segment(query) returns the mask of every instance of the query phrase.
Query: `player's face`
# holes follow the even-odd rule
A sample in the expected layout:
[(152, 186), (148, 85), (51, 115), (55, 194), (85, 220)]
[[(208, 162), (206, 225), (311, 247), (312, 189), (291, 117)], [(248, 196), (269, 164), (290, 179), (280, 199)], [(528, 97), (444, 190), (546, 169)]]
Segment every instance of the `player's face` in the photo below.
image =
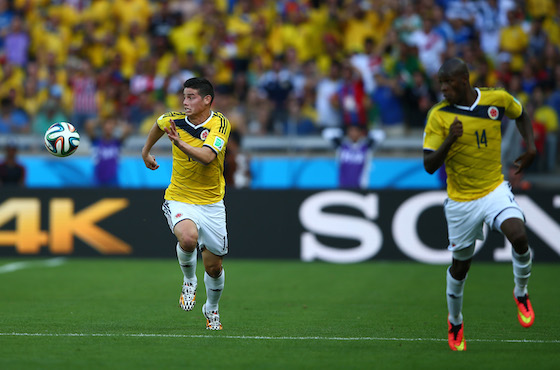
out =
[(199, 114), (208, 108), (211, 98), (208, 94), (205, 98), (200, 96), (198, 90), (190, 88), (185, 88), (183, 92), (184, 94), (183, 104), (185, 112), (187, 116), (193, 116)]
[(460, 76), (447, 73), (442, 73), (440, 72), (438, 76), (439, 77), (440, 89), (443, 95), (447, 101), (451, 104), (461, 104), (462, 101), (465, 95), (465, 88), (463, 78)]

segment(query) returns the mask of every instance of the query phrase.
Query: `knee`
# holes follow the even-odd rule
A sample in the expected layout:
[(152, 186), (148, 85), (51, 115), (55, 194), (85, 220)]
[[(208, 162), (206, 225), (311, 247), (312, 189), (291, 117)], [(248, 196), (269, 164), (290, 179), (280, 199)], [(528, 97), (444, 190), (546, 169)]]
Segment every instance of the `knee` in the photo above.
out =
[(453, 259), (453, 261), (450, 269), (450, 273), (453, 278), (457, 280), (464, 280), (466, 277), (470, 267), (471, 261), (472, 260), (462, 261), (461, 261)]
[(521, 230), (520, 230), (508, 235), (508, 239), (512, 245), (514, 249), (518, 254), (522, 254), (526, 252), (528, 249), (528, 240), (527, 236), (525, 232)]
[(214, 264), (206, 265), (205, 268), (206, 273), (213, 278), (218, 278), (220, 275), (222, 271), (222, 267), (221, 263), (216, 263)]
[(176, 232), (176, 236), (179, 243), (180, 248), (187, 252), (193, 252), (196, 248), (198, 244), (198, 236), (196, 233), (182, 232)]

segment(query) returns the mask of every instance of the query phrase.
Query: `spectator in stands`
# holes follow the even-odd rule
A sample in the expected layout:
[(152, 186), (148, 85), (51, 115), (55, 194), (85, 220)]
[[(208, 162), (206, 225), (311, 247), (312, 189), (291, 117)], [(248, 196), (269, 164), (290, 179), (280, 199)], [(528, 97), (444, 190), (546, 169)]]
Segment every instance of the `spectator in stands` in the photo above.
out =
[(383, 72), (375, 75), (376, 79), (376, 88), (371, 97), (373, 104), (376, 105), (379, 116), (379, 122), (380, 126), (387, 134), (387, 136), (402, 136), (405, 131), (403, 109), (401, 100), (402, 92), (402, 88), (397, 78), (391, 78), (387, 73)]
[[(535, 173), (540, 172), (544, 172), (546, 166), (545, 159), (546, 136), (547, 134), (546, 129), (546, 125), (542, 122), (535, 119), (535, 102), (532, 98), (528, 103), (525, 108), (529, 117), (531, 118), (533, 132), (534, 134), (534, 139), (536, 150), (536, 155), (534, 160), (532, 164), (527, 168), (527, 172), (531, 172)], [(526, 144), (523, 141), (522, 145), (524, 148)]]
[(136, 96), (129, 96), (128, 104), (129, 104), (126, 116), (127, 121), (133, 125), (135, 131), (138, 131), (144, 120), (154, 114), (154, 98), (150, 92), (145, 91)]
[[(461, 49), (473, 41), (475, 37), (474, 29), (471, 25), (466, 18), (458, 15), (453, 15), (452, 17), (448, 17), (450, 25), (452, 26), (452, 31), (453, 31), (450, 45), (458, 50), (453, 53), (458, 54), (463, 54)], [(448, 56), (452, 53), (448, 52)]]
[(480, 43), (481, 48), (487, 58), (488, 58), (492, 61), (496, 61), (499, 51), (500, 28), (498, 0), (483, 0), (478, 1), (477, 14), (474, 20), (474, 26), (478, 33), (478, 40)]
[(167, 38), (173, 28), (179, 25), (181, 22), (182, 15), (178, 11), (173, 9), (171, 6), (172, 1), (168, 0), (160, 0), (156, 5), (155, 11), (152, 15), (149, 20), (149, 33), (157, 37), (163, 37)]
[(263, 93), (267, 103), (270, 107), (269, 115), (265, 123), (266, 127), (266, 132), (270, 133), (281, 134), (286, 132), (288, 117), (288, 103), (290, 95), (293, 90), (293, 78), (290, 72), (285, 68), (283, 56), (276, 56), (273, 62), (272, 68), (264, 74), (259, 82), (259, 88)]
[(360, 72), (365, 90), (368, 95), (372, 94), (375, 89), (375, 80), (374, 75), (380, 72), (382, 68), (383, 59), (381, 55), (379, 46), (376, 46), (374, 38), (369, 37), (364, 40), (364, 51), (362, 52), (355, 53), (349, 58), (351, 65)]
[(444, 39), (446, 44), (452, 41), (453, 34), (453, 30), (450, 24), (445, 16), (444, 11), (441, 6), (435, 6), (433, 8), (431, 13), (434, 24), (434, 30), (441, 35)]
[(290, 122), (289, 127), (291, 131), (287, 134), (300, 136), (303, 135), (312, 135), (320, 132), (317, 122), (317, 112), (315, 108), (316, 94), (315, 87), (311, 83), (304, 86), (303, 96), (300, 98), (292, 97), (289, 104)]
[(520, 73), (520, 78), (521, 88), (527, 95), (531, 95), (538, 84), (537, 76), (535, 72), (530, 63), (524, 64)]
[(551, 172), (555, 169), (555, 165), (557, 154), (557, 146), (559, 127), (559, 117), (554, 109), (545, 102), (544, 92), (541, 87), (536, 87), (532, 93), (532, 99), (535, 109), (533, 114), (534, 120), (541, 123), (545, 126), (546, 134), (543, 157), (544, 164), (542, 169), (547, 172)]
[(559, 118), (560, 116), (560, 64), (556, 65), (551, 79), (554, 81), (552, 86), (553, 86), (552, 90), (548, 97), (547, 104), (553, 108), (556, 112)]
[(527, 51), (530, 56), (539, 56), (544, 54), (546, 46), (549, 42), (549, 38), (546, 32), (544, 31), (543, 26), (544, 17), (538, 17), (540, 18), (533, 19), (530, 25), (530, 28), (528, 36), (528, 40)]
[(94, 168), (94, 182), (97, 186), (106, 187), (116, 187), (119, 185), (118, 180), (118, 168), (120, 156), (120, 152), (123, 144), (132, 131), (132, 127), (123, 121), (118, 120), (116, 117), (110, 117), (100, 122), (94, 119), (88, 121), (86, 125), (86, 133), (90, 136), (92, 148)]
[(507, 14), (508, 24), (500, 30), (500, 50), (509, 53), (511, 56), (511, 70), (515, 72), (521, 71), (524, 65), (523, 60), (524, 60), (523, 56), (527, 49), (529, 38), (522, 25), (521, 15), (518, 9), (510, 10)]
[(24, 26), (21, 16), (17, 15), (12, 18), (11, 26), (4, 38), (4, 49), (6, 56), (6, 61), (16, 66), (22, 67), (26, 65), (29, 57), (30, 38), (28, 33)]
[(0, 0), (0, 49), (4, 48), (4, 37), (8, 32), (14, 16), (14, 13), (10, 5), (10, 1), (6, 0)]
[(39, 89), (39, 84), (37, 79), (32, 77), (28, 76), (25, 81), (22, 95), (17, 97), (15, 102), (17, 107), (21, 107), (29, 119), (30, 122), (33, 122), (38, 111), (43, 103), (46, 99), (47, 95), (46, 91)]
[(13, 99), (17, 96), (22, 94), (25, 77), (24, 70), (15, 66), (10, 63), (3, 63), (0, 78), (0, 98), (6, 97), (10, 97)]
[(10, 142), (6, 145), (6, 154), (4, 160), (0, 165), (0, 186), (17, 186), (21, 187), (25, 186), (26, 170), (24, 166), (18, 162), (17, 157), (18, 149), (17, 144)]
[(400, 40), (405, 42), (409, 42), (409, 36), (415, 31), (421, 29), (422, 25), (422, 20), (420, 16), (415, 9), (415, 5), (413, 1), (406, 1), (402, 7), (402, 11), (399, 15), (394, 21), (393, 26), (394, 29), (397, 33)]
[(0, 100), (0, 134), (14, 133), (15, 134), (23, 133), (27, 133), (30, 127), (28, 117), (23, 111), (15, 106), (11, 97), (5, 97)]
[(442, 58), (446, 47), (445, 41), (433, 27), (433, 20), (429, 18), (424, 18), (422, 28), (411, 33), (408, 39), (408, 43), (416, 47), (418, 51), (419, 58), (428, 76), (433, 77), (435, 76), (442, 62)]
[(51, 98), (42, 104), (39, 110), (36, 115), (32, 125), (32, 132), (39, 136), (43, 136), (48, 128), (53, 124), (57, 122), (68, 122), (68, 118), (64, 111), (61, 108), (59, 103), (55, 99)]
[(335, 94), (331, 98), (331, 104), (338, 109), (339, 113), (340, 121), (344, 127), (349, 126), (359, 126), (366, 130), (368, 126), (368, 118), (367, 113), (370, 103), (369, 96), (365, 93), (364, 86), (360, 73), (348, 62), (344, 62), (342, 69), (341, 83)]
[(412, 78), (412, 83), (406, 85), (403, 93), (402, 100), (404, 111), (404, 117), (405, 125), (408, 130), (413, 129), (423, 129), (425, 124), (427, 113), (437, 101), (437, 95), (430, 84), (429, 80), (422, 71), (414, 71)]
[(83, 128), (88, 120), (96, 118), (98, 113), (97, 99), (97, 88), (95, 75), (90, 63), (86, 61), (82, 61), (77, 68), (75, 75), (71, 79), (71, 84), (73, 100), (73, 109), (72, 124), (79, 130)]
[(320, 129), (328, 127), (339, 127), (341, 123), (335, 106), (332, 103), (332, 98), (339, 89), (342, 83), (341, 76), (342, 65), (338, 61), (334, 61), (330, 66), (330, 70), (328, 75), (320, 79), (316, 88), (316, 105), (318, 125)]

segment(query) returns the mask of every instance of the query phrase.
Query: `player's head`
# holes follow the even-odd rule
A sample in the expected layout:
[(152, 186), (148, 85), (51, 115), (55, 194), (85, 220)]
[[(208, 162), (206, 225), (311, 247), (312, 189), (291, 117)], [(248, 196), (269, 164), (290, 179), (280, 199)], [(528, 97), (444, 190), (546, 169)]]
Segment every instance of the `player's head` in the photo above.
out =
[(184, 96), (183, 105), (187, 116), (192, 116), (197, 115), (205, 111), (210, 110), (214, 97), (214, 89), (211, 83), (207, 79), (196, 77), (186, 80), (184, 83), (184, 87), (183, 92)]
[(346, 135), (352, 142), (356, 142), (364, 136), (366, 129), (365, 131), (365, 126), (357, 123), (351, 123), (350, 125), (346, 126)]
[(214, 87), (207, 79), (199, 77), (194, 77), (189, 79), (184, 82), (184, 88), (189, 88), (195, 90), (197, 90), (199, 95), (203, 98), (210, 95), (211, 99), (210, 104), (212, 104), (214, 97)]
[(460, 104), (464, 102), (467, 95), (471, 89), (469, 79), (469, 72), (467, 66), (464, 61), (458, 58), (452, 58), (445, 61), (439, 69), (438, 76), (441, 91), (449, 103), (454, 104)]

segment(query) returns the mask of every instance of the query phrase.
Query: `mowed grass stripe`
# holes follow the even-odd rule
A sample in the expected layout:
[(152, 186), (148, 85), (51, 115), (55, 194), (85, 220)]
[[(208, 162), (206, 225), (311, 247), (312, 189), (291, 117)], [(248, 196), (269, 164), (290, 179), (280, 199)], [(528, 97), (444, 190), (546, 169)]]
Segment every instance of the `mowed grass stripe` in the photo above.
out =
[[(220, 335), (198, 335), (176, 334), (140, 333), (131, 333), (127, 334), (113, 333), (0, 333), (0, 336), (24, 336), (47, 337), (145, 337), (168, 338), (212, 338), (248, 340), (314, 340), (337, 341), (395, 341), (414, 342), (418, 341), (441, 342), (446, 342), (448, 339), (436, 338), (408, 338), (386, 337), (327, 337), (313, 336), (307, 337), (285, 336), (281, 337), (269, 336), (242, 336)], [(469, 342), (506, 343), (525, 343), (548, 344), (559, 344), (560, 340), (538, 340), (516, 339), (476, 339), (468, 338)]]

